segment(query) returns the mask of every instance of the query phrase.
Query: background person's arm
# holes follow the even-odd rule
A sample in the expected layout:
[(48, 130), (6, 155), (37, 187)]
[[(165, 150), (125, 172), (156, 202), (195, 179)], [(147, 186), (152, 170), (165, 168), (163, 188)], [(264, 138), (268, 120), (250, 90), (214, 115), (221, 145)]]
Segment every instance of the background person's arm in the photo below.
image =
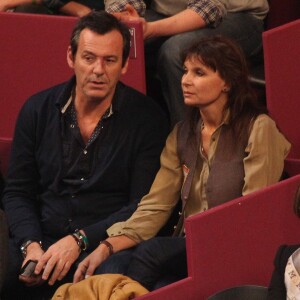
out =
[(60, 12), (65, 14), (68, 15), (80, 17), (87, 15), (92, 10), (87, 6), (83, 5), (74, 1), (71, 1), (67, 3), (59, 9)]
[(209, 26), (217, 26), (221, 22), (222, 18), (226, 12), (224, 7), (221, 5), (217, 5), (208, 0), (196, 1), (193, 0), (189, 1), (186, 9), (176, 14), (157, 21), (147, 22), (145, 19), (138, 17), (142, 15), (128, 2), (124, 7), (120, 6), (116, 9), (111, 9), (108, 5), (108, 11), (112, 12), (117, 17), (122, 20), (130, 20), (139, 19), (143, 22), (144, 34), (145, 39), (154, 37), (165, 36), (169, 36)]

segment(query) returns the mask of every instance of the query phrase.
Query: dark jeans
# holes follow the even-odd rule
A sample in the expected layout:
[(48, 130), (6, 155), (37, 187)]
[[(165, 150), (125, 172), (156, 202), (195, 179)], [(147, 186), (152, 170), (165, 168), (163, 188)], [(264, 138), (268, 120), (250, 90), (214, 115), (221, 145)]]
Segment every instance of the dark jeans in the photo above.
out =
[(102, 264), (95, 272), (95, 274), (116, 273), (124, 274), (139, 282), (150, 291), (161, 287), (184, 278), (187, 276), (187, 268), (186, 253), (185, 238), (169, 237), (156, 237), (143, 242), (133, 249), (121, 251), (113, 255)]
[(120, 251), (121, 252), (116, 253), (111, 256), (106, 260), (96, 269), (94, 273), (95, 275), (102, 274), (112, 273), (115, 274), (121, 274), (125, 275), (127, 272), (128, 267), (132, 256), (133, 251), (134, 253), (135, 248), (132, 248), (132, 249)]
[(153, 290), (187, 277), (187, 270), (186, 249), (185, 238), (173, 237), (156, 237), (139, 244), (133, 253), (127, 272), (127, 275), (140, 283), (149, 290)]

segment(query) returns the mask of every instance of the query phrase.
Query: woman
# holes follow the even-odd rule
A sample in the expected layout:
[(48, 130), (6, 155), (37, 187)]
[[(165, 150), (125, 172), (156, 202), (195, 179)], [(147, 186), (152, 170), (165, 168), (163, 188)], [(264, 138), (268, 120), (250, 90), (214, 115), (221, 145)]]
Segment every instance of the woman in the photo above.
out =
[(186, 276), (186, 258), (184, 232), (180, 226), (176, 230), (176, 237), (154, 237), (170, 216), (173, 209), (181, 196), (183, 207), (183, 216), (187, 217), (279, 181), (283, 170), (284, 159), (289, 152), (290, 144), (278, 130), (273, 120), (267, 116), (265, 110), (257, 105), (255, 96), (249, 84), (246, 61), (241, 51), (231, 40), (220, 37), (202, 38), (183, 54), (183, 62), (184, 74), (182, 78), (182, 87), (185, 104), (191, 108), (186, 120), (178, 124), (169, 136), (161, 156), (161, 166), (149, 193), (141, 201), (136, 211), (129, 220), (113, 225), (108, 231), (109, 237), (104, 241), (85, 259), (80, 263), (74, 277), (75, 283), (95, 273), (96, 268), (104, 262), (111, 254), (140, 244), (135, 250), (128, 268), (127, 275), (138, 281), (149, 290), (153, 289), (156, 282), (167, 273), (175, 276), (161, 285)]

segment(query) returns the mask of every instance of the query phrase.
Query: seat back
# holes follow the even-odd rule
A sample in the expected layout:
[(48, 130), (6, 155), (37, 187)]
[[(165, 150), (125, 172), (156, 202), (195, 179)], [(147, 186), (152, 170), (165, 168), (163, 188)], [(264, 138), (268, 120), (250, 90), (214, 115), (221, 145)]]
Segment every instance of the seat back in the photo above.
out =
[[(67, 50), (71, 33), (77, 18), (64, 16), (52, 16), (33, 14), (12, 13), (0, 12), (0, 38), (1, 42), (0, 69), (0, 89), (1, 93), (0, 104), (1, 109), (0, 124), (0, 137), (10, 138), (13, 134), (16, 118), (21, 107), (26, 99), (33, 94), (59, 83), (68, 80), (72, 74), (72, 70), (68, 66), (66, 58)], [(132, 34), (131, 47), (128, 72), (122, 77), (122, 81), (131, 86), (144, 93), (146, 92), (144, 57), (144, 48), (142, 26), (140, 22), (127, 22)]]
[(285, 134), (292, 144), (292, 148), (288, 158), (300, 159), (300, 124), (299, 120), (300, 114), (300, 86), (299, 82), (300, 74), (300, 55), (300, 19), (275, 28), (263, 33), (264, 58), (265, 66), (267, 105), (270, 114), (274, 119), (281, 130)]

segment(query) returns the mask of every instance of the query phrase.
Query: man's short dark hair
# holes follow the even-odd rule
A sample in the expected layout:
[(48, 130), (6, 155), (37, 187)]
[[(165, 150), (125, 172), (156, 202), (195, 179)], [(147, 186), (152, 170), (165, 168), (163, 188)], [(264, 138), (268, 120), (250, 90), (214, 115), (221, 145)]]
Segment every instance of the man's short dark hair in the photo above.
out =
[(79, 20), (75, 26), (72, 33), (70, 42), (71, 50), (73, 57), (76, 55), (78, 47), (78, 43), (81, 32), (85, 29), (88, 29), (98, 34), (103, 35), (112, 31), (117, 30), (122, 35), (123, 39), (123, 44), (122, 67), (128, 58), (130, 49), (130, 37), (131, 39), (130, 33), (128, 27), (112, 15), (104, 11), (93, 11), (81, 18)]

